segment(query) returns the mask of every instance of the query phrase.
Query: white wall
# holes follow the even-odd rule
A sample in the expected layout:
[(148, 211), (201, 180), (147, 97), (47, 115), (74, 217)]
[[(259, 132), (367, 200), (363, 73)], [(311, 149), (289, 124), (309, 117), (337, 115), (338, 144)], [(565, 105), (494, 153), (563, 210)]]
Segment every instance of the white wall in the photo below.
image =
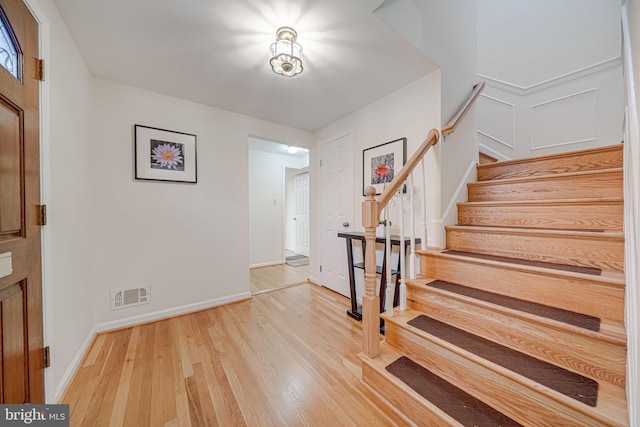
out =
[(620, 0), (541, 0), (533, 2), (515, 2), (511, 0), (484, 0), (478, 3), (478, 28), (478, 74), (523, 87), (530, 87), (620, 56)]
[(583, 0), (520, 2), (505, 0), (478, 1), (478, 76), (487, 81), (487, 86), (478, 103), (478, 138), (483, 151), (498, 158), (519, 158), (620, 143), (623, 117), (623, 81), (622, 74), (619, 0)]
[[(311, 153), (310, 171), (313, 177), (320, 177), (317, 152), (320, 144), (339, 136), (351, 133), (353, 140), (353, 159), (352, 170), (348, 173), (353, 173), (354, 185), (352, 192), (354, 218), (352, 231), (362, 231), (361, 204), (363, 200), (362, 165), (362, 150), (403, 137), (408, 137), (407, 148), (408, 158), (424, 140), (429, 130), (440, 126), (440, 71), (438, 70), (363, 108), (340, 120), (329, 125), (315, 133), (315, 143)], [(320, 212), (320, 183), (314, 178), (311, 182), (311, 198), (310, 202), (311, 222), (311, 253), (310, 276), (314, 281), (318, 281), (319, 269), (319, 253), (320, 219), (316, 213)], [(437, 145), (428, 155), (428, 196), (429, 208), (428, 217), (432, 220), (439, 220), (440, 208), (440, 178), (439, 149)], [(434, 222), (429, 224), (431, 236), (436, 237)], [(416, 198), (416, 210), (420, 212), (419, 206), (420, 198)]]
[(256, 267), (284, 263), (285, 233), (285, 171), (286, 167), (295, 168), (305, 167), (308, 162), (305, 158), (301, 158), (253, 150), (249, 150), (249, 211), (250, 215), (249, 226), (249, 262), (251, 267)]
[[(308, 145), (311, 138), (309, 133), (217, 109), (101, 80), (93, 79), (92, 124), (92, 189), (95, 195), (93, 221), (93, 270), (95, 318), (99, 328), (107, 328), (161, 313), (171, 314), (179, 308), (226, 301), (249, 293), (249, 181), (247, 140), (250, 134), (295, 145)], [(197, 134), (198, 184), (135, 181), (133, 177), (132, 154), (133, 124), (138, 124)], [(144, 285), (151, 285), (151, 304), (109, 312), (109, 290)]]
[(87, 68), (53, 3), (47, 0), (28, 0), (27, 3), (40, 23), (41, 41), (41, 55), (46, 61), (46, 78), (41, 87), (41, 126), (42, 200), (48, 207), (48, 225), (43, 228), (43, 278), (45, 313), (45, 345), (50, 345), (52, 365), (45, 373), (46, 402), (55, 402), (71, 373), (70, 367), (81, 349), (88, 344), (94, 322), (92, 302), (93, 298), (90, 249), (91, 245), (91, 204), (93, 197), (91, 189), (91, 169), (89, 118), (90, 111), (91, 79)]
[(640, 269), (637, 262), (640, 252), (640, 114), (637, 107), (640, 100), (640, 0), (628, 0), (623, 8), (623, 17), (628, 25), (625, 29), (625, 73), (627, 77), (627, 104), (628, 108), (627, 133), (625, 140), (625, 262), (626, 288), (626, 303), (625, 320), (627, 332), (627, 399), (629, 410), (629, 425), (634, 426), (640, 425), (640, 283)]
[[(442, 82), (441, 93), (441, 126), (447, 123), (470, 94), (474, 85), (478, 82), (476, 67), (476, 0), (386, 0), (376, 11), (377, 16), (441, 67)], [(471, 165), (478, 160), (478, 150), (476, 132), (475, 109), (467, 115), (461, 126), (441, 144), (441, 209), (440, 214), (443, 224), (456, 223), (457, 209), (454, 202), (466, 200), (466, 182), (475, 180), (475, 170)]]

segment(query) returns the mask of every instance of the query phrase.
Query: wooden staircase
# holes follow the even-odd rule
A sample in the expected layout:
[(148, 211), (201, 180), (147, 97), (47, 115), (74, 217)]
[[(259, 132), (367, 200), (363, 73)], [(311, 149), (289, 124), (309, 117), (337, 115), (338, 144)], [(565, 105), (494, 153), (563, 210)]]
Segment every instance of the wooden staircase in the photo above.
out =
[(512, 161), (478, 165), (478, 182), (469, 185), (469, 202), (458, 205), (459, 225), (447, 227), (447, 250), (420, 252), (421, 276), (407, 283), (407, 311), (395, 310), (393, 317), (385, 316), (386, 334), (377, 359), (362, 355), (364, 382), (391, 408), (404, 416), (410, 426), (628, 426), (625, 386), (626, 342), (624, 323), (622, 143), (611, 147)]

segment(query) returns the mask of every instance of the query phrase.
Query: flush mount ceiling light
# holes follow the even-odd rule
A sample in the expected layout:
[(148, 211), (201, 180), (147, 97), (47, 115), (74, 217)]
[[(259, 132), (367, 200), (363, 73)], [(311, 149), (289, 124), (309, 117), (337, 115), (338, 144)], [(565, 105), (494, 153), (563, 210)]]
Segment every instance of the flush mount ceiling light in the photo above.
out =
[(297, 34), (293, 28), (289, 27), (280, 27), (276, 32), (276, 42), (270, 46), (271, 54), (270, 64), (274, 72), (287, 77), (291, 77), (301, 73), (303, 69), (301, 60), (302, 50), (301, 46), (296, 42)]

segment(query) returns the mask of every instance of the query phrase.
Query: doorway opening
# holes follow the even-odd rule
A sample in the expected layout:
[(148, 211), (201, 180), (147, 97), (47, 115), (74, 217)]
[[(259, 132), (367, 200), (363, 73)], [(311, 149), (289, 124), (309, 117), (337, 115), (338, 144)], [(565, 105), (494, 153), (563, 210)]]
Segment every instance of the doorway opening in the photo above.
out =
[(253, 295), (303, 283), (308, 280), (309, 243), (309, 198), (308, 194), (309, 182), (309, 153), (307, 149), (287, 145), (250, 136), (248, 145), (249, 149), (249, 199), (250, 273), (251, 291)]

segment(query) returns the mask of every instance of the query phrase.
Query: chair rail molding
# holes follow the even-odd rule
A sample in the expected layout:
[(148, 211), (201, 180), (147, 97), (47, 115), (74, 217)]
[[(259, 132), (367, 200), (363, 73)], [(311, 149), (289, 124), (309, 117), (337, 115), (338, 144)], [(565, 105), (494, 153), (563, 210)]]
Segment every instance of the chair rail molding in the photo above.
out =
[(510, 82), (498, 79), (488, 75), (478, 74), (478, 78), (482, 79), (487, 81), (487, 85), (493, 87), (497, 87), (503, 90), (511, 92), (521, 96), (525, 96), (535, 92), (565, 83), (569, 81), (585, 77), (593, 74), (598, 73), (614, 68), (622, 66), (622, 56), (618, 56), (558, 76), (527, 86), (523, 86)]

